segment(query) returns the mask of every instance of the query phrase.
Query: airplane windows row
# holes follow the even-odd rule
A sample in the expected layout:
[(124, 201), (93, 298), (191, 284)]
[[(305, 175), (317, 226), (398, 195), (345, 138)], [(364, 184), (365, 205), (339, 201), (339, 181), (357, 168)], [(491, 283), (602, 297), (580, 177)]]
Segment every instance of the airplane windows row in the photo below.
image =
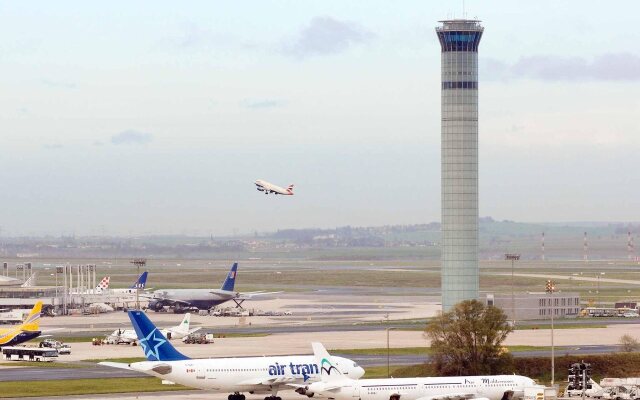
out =
[(210, 372), (255, 372), (262, 371), (264, 372), (269, 371), (266, 368), (264, 369), (208, 369), (205, 371)]

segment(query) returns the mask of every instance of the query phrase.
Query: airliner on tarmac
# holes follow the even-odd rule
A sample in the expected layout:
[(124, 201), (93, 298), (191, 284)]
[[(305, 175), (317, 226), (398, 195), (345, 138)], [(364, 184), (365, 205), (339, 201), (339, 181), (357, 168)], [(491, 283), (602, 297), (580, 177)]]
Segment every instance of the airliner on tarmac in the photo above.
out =
[[(177, 351), (142, 311), (129, 311), (128, 314), (139, 339), (140, 345), (148, 361), (129, 363), (100, 362), (101, 365), (137, 371), (169, 381), (191, 387), (225, 393), (231, 393), (227, 400), (245, 400), (244, 392), (269, 394), (264, 400), (281, 400), (277, 393), (283, 390), (290, 390), (307, 382), (311, 382), (320, 378), (320, 364), (316, 363), (314, 356), (286, 356), (191, 359)], [(351, 360), (339, 357), (333, 357), (331, 366), (343, 376), (356, 379), (364, 375), (364, 370)]]
[(364, 379), (357, 380), (345, 376), (335, 366), (334, 361), (335, 357), (330, 356), (322, 344), (318, 343), (312, 343), (316, 364), (320, 366), (320, 381), (305, 385), (299, 386), (297, 392), (304, 392), (308, 395), (315, 394), (337, 400), (400, 400), (466, 400), (508, 400), (524, 397), (524, 387), (538, 387), (531, 378), (515, 375), (475, 376), (441, 377), (414, 378)]
[(294, 195), (293, 191), (294, 185), (292, 184), (285, 188), (281, 187), (259, 179), (255, 181), (256, 189), (265, 193), (266, 195), (271, 193), (277, 195)]
[(185, 312), (190, 309), (194, 309), (207, 310), (228, 301), (233, 301), (239, 309), (244, 301), (260, 296), (279, 293), (281, 292), (266, 292), (262, 291), (241, 293), (234, 290), (235, 282), (237, 275), (238, 264), (234, 263), (220, 289), (164, 289), (155, 291), (149, 301), (148, 308), (157, 312), (162, 311), (166, 308), (173, 308), (175, 313)]
[(0, 329), (0, 347), (5, 346), (14, 346), (35, 338), (41, 335), (42, 332), (39, 327), (41, 312), (43, 304), (42, 301), (38, 301), (34, 306), (23, 323), (15, 327), (4, 329)]
[[(160, 331), (168, 340), (178, 339), (182, 339), (191, 334), (196, 332), (202, 328), (200, 327), (190, 329), (190, 321), (191, 315), (190, 313), (186, 313), (182, 321), (179, 325), (173, 327), (161, 329)], [(130, 344), (135, 342), (139, 339), (134, 329), (117, 329), (112, 334), (107, 336), (107, 340), (117, 344), (122, 343)]]

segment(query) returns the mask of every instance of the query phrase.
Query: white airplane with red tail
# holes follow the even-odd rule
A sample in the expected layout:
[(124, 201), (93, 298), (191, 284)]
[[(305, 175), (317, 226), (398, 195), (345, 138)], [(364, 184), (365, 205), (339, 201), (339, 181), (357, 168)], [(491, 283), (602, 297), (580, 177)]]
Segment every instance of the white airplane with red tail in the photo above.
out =
[(294, 195), (293, 191), (294, 185), (292, 184), (285, 188), (272, 184), (263, 180), (255, 180), (256, 190), (261, 191), (267, 194), (271, 193), (277, 195)]

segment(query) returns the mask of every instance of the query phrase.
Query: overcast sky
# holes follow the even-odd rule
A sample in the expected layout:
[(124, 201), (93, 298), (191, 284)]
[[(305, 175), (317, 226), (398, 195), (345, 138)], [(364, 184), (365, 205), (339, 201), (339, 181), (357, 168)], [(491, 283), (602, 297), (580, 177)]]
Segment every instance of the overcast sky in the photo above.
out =
[[(440, 220), (440, 50), (434, 30), (438, 20), (462, 16), (462, 1), (257, 1), (128, 2), (0, 2), (0, 223), (3, 235), (44, 234), (126, 234), (159, 233), (222, 234), (282, 228), (419, 223)], [(485, 31), (480, 47), (480, 215), (520, 221), (639, 221), (640, 215), (640, 4), (636, 1), (466, 1), (468, 16), (482, 19)], [(253, 181), (259, 178), (281, 185), (296, 184), (294, 197), (265, 196), (254, 190)]]

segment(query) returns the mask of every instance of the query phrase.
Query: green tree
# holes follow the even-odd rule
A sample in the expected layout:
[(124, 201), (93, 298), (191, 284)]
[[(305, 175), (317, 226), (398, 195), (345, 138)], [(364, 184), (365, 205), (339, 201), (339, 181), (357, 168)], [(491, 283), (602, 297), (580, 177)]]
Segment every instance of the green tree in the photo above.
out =
[(506, 372), (512, 365), (512, 356), (502, 348), (502, 342), (513, 329), (507, 321), (505, 313), (500, 309), (493, 306), (487, 306), (476, 300), (468, 300), (457, 304), (451, 311), (440, 314), (429, 323), (425, 330), (425, 336), (431, 341), (432, 358), (438, 373), (442, 375), (469, 375), (496, 374)]

